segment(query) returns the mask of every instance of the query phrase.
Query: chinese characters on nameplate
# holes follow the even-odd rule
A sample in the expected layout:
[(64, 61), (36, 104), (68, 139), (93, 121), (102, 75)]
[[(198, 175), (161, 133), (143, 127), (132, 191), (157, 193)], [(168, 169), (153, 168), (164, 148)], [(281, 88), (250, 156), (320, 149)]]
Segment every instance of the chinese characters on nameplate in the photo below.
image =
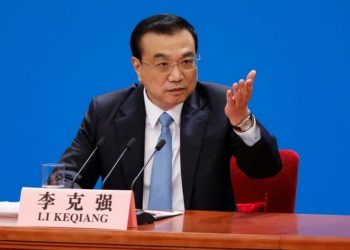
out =
[(18, 221), (18, 225), (23, 226), (39, 226), (62, 227), (89, 228), (118, 229), (124, 230), (128, 227), (137, 227), (135, 211), (134, 197), (132, 191), (116, 190), (98, 190), (76, 189), (57, 189), (35, 188), (22, 188)]

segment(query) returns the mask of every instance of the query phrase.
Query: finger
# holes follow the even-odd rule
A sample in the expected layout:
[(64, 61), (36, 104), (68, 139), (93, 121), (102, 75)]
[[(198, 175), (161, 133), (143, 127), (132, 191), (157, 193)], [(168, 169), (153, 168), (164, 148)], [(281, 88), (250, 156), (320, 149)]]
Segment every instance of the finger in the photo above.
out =
[(242, 78), (239, 82), (239, 87), (242, 99), (243, 98), (244, 100), (244, 98), (247, 94), (246, 83)]
[(247, 99), (247, 103), (249, 101), (252, 95), (254, 82), (255, 80), (256, 75), (256, 71), (255, 70), (251, 70), (247, 75), (246, 84), (247, 96), (246, 94)]
[(247, 76), (246, 80), (251, 79), (254, 84), (255, 77), (256, 75), (256, 71), (255, 70), (251, 70), (247, 75)]
[(245, 97), (247, 93), (246, 88), (246, 84), (244, 80), (242, 79), (240, 79), (239, 84), (239, 90), (240, 98), (239, 102), (240, 100), (239, 104), (240, 106), (245, 103)]
[(234, 96), (235, 90), (236, 87), (234, 87), (238, 84), (236, 83), (237, 82), (233, 83), (230, 91), (231, 91), (231, 96)]
[[(240, 104), (242, 100), (242, 95), (240, 89), (240, 85), (242, 84), (237, 84), (236, 82), (233, 86), (234, 92), (234, 97), (235, 103), (236, 105), (240, 105)], [(238, 81), (241, 82), (241, 81), (242, 80)]]
[(227, 90), (226, 94), (226, 98), (227, 104), (232, 105), (234, 104), (234, 96), (232, 94), (232, 90)]
[(252, 95), (253, 89), (253, 83), (251, 79), (248, 79), (246, 82), (246, 88), (247, 94), (247, 98), (250, 99)]
[(233, 103), (235, 102), (235, 97), (234, 99), (235, 92), (239, 91), (237, 89), (237, 83), (233, 83), (231, 89), (230, 91), (229, 89), (230, 97), (230, 98)]

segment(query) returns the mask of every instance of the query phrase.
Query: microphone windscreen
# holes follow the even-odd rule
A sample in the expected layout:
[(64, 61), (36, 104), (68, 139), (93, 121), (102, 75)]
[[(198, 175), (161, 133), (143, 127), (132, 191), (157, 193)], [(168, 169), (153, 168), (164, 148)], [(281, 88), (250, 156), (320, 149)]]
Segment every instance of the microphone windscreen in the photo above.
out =
[(126, 148), (129, 149), (135, 144), (136, 140), (135, 138), (131, 138), (126, 145)]
[(167, 142), (163, 139), (161, 139), (156, 146), (155, 148), (158, 152), (166, 143)]
[(105, 137), (101, 137), (97, 143), (96, 146), (98, 146), (98, 147), (102, 145), (105, 141)]

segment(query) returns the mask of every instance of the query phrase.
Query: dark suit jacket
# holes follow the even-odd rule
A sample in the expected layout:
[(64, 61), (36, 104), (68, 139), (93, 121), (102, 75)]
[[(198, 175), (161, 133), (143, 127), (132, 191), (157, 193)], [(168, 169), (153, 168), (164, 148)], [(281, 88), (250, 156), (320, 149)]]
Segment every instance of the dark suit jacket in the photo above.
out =
[[(275, 138), (258, 122), (261, 132), (261, 140), (251, 147), (247, 146), (233, 130), (224, 112), (224, 107), (226, 103), (226, 87), (214, 84), (198, 82), (195, 92), (185, 101), (182, 112), (180, 138), (181, 170), (185, 208), (199, 210), (235, 210), (236, 206), (231, 184), (229, 163), (232, 155), (236, 156), (239, 167), (248, 175), (253, 178), (259, 178), (273, 176), (281, 169), (281, 163)], [(97, 141), (103, 136), (107, 139), (85, 170), (81, 174), (77, 182), (82, 188), (93, 188), (100, 176), (105, 177), (130, 138), (136, 138), (136, 143), (125, 156), (112, 174), (105, 188), (110, 189), (129, 189), (133, 180), (144, 164), (145, 110), (142, 84), (135, 84), (129, 88), (95, 97), (92, 101), (76, 137), (71, 145), (62, 156), (60, 162), (67, 164), (68, 168), (77, 172), (93, 149)], [(141, 208), (143, 195), (143, 176), (142, 175), (134, 187), (136, 207)]]

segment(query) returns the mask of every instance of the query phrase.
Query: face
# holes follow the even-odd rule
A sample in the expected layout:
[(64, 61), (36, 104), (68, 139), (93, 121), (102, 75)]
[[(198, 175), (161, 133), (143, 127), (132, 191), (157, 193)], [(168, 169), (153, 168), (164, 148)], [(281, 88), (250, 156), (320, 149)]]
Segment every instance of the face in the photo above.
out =
[(151, 66), (157, 63), (166, 61), (172, 64), (176, 63), (183, 59), (190, 57), (188, 56), (196, 57), (194, 40), (191, 34), (186, 30), (182, 30), (171, 35), (168, 35), (152, 33), (146, 33), (141, 39), (140, 43), (142, 58), (142, 63), (138, 58), (132, 57), (132, 64), (138, 76), (139, 81), (143, 82), (147, 94), (150, 100), (161, 109), (165, 111), (186, 100), (188, 96), (192, 94), (196, 85), (197, 79), (197, 69), (190, 71), (181, 71), (178, 66), (174, 66), (169, 74), (159, 74), (155, 73)]

